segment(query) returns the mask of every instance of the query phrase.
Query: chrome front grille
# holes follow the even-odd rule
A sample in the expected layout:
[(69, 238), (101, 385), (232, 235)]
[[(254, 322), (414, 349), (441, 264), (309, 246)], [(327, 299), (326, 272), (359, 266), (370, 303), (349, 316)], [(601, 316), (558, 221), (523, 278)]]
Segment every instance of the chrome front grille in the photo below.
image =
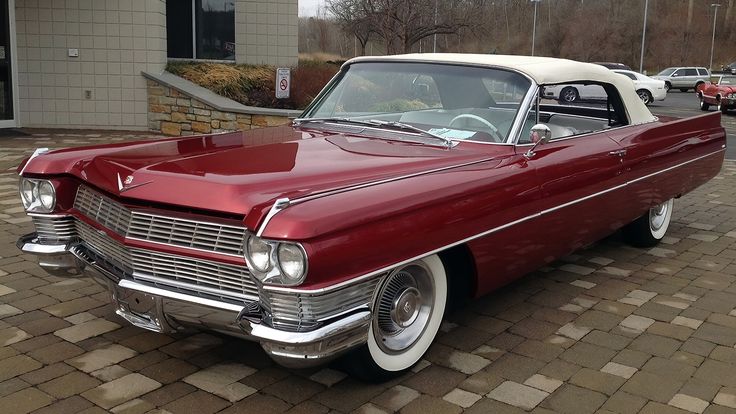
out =
[(288, 330), (308, 330), (322, 323), (359, 307), (371, 308), (374, 294), (381, 281), (385, 278), (386, 274), (382, 274), (364, 281), (322, 293), (312, 294), (300, 293), (296, 294), (265, 290), (261, 294), (261, 304), (268, 310), (272, 317), (273, 327)]
[(99, 255), (105, 258), (106, 261), (127, 273), (132, 273), (134, 266), (129, 249), (113, 239), (105, 233), (77, 220), (76, 223), (76, 230), (79, 237), (84, 243), (89, 248)]
[(41, 242), (49, 242), (49, 243), (69, 241), (75, 236), (74, 218), (70, 216), (47, 216), (33, 215), (31, 218), (36, 230), (37, 236)]
[(245, 228), (162, 216), (133, 212), (133, 218), (128, 229), (127, 236), (131, 238), (190, 248), (234, 255), (242, 257), (243, 253), (243, 242), (245, 235)]
[(89, 218), (105, 227), (110, 229), (119, 234), (125, 236), (131, 220), (131, 212), (126, 208), (120, 204), (91, 190), (84, 186), (79, 186), (74, 203), (74, 207)]
[(243, 253), (243, 242), (245, 235), (245, 227), (237, 226), (151, 214), (138, 211), (132, 211), (121, 204), (84, 186), (80, 186), (75, 199), (74, 207), (86, 216), (124, 237), (180, 247), (190, 248), (241, 257)]
[(124, 271), (129, 278), (157, 286), (206, 297), (240, 301), (258, 299), (258, 291), (246, 267), (232, 265), (148, 250), (127, 247), (81, 221), (76, 221), (76, 228), (82, 243), (114, 266)]

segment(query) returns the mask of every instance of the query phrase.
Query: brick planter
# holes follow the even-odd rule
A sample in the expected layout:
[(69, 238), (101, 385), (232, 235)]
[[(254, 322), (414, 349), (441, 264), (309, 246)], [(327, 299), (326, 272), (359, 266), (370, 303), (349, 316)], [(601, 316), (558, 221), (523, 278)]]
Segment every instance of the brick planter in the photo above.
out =
[[(156, 75), (143, 73), (147, 78), (148, 106), (148, 126), (149, 130), (172, 136), (180, 136), (228, 132), (264, 127), (283, 125), (290, 122), (290, 118), (295, 116), (300, 112), (248, 107), (223, 97), (218, 96), (192, 83), (165, 72), (161, 79), (155, 79)], [(169, 84), (176, 82), (176, 87)], [(217, 107), (212, 101), (218, 102)]]

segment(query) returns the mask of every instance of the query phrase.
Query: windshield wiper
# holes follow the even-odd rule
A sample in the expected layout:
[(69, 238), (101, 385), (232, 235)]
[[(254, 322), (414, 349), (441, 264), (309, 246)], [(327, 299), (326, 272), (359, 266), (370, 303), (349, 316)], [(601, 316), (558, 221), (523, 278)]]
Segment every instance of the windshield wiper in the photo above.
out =
[(345, 123), (366, 126), (377, 127), (387, 129), (392, 129), (415, 132), (431, 138), (441, 140), (446, 148), (451, 148), (457, 144), (449, 138), (427, 131), (409, 124), (399, 122), (378, 120), (374, 119), (368, 120), (358, 120), (349, 118), (333, 117), (327, 117), (325, 118), (297, 118), (293, 120), (293, 125), (298, 126), (305, 123)]

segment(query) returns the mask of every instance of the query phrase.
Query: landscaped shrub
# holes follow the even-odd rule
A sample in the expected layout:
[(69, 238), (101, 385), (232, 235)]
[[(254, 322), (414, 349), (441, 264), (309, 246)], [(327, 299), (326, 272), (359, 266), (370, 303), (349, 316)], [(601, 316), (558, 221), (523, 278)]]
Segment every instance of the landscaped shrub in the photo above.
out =
[(292, 69), (291, 77), (292, 81), (290, 99), (275, 99), (275, 86), (276, 68), (268, 66), (238, 65), (219, 63), (195, 62), (170, 62), (167, 66), (167, 71), (208, 89), (218, 94), (229, 98), (248, 106), (290, 109), (302, 109), (308, 105), (325, 85), (339, 69), (339, 65), (323, 62), (306, 60), (300, 62), (298, 67)]

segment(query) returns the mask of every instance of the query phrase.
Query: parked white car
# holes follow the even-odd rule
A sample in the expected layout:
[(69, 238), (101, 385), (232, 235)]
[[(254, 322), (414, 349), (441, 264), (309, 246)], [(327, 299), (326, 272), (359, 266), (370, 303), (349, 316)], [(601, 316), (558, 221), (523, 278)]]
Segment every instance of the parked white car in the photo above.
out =
[[(545, 87), (544, 92), (544, 97), (550, 99), (555, 99), (567, 103), (573, 103), (581, 101), (600, 100), (606, 99), (607, 95), (606, 91), (600, 86), (595, 84), (566, 84)], [(631, 79), (633, 83), (633, 86), (641, 100), (647, 105), (656, 100), (665, 100), (667, 91), (664, 81), (651, 78), (633, 71), (616, 69), (615, 72)]]
[(665, 81), (656, 79), (650, 77), (633, 71), (614, 69), (613, 72), (621, 74), (630, 78), (633, 82), (637, 93), (641, 100), (647, 105), (648, 105), (654, 101), (661, 101), (665, 99), (667, 95), (667, 90)]

